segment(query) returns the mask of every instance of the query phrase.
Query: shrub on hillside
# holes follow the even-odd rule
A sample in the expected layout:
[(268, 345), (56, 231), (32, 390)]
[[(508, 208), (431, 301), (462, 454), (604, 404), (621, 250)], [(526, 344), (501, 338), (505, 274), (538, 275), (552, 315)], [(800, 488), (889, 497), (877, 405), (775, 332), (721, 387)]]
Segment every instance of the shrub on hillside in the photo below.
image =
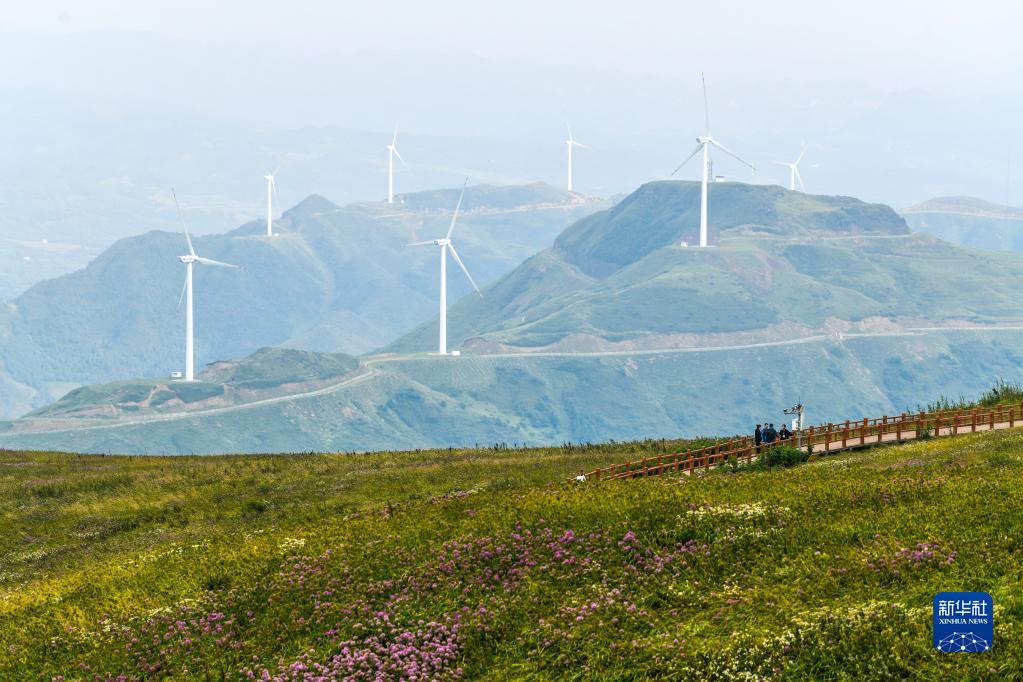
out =
[(795, 447), (787, 445), (781, 445), (765, 449), (759, 456), (758, 463), (767, 467), (774, 467), (778, 466), (789, 467), (806, 461), (809, 457), (808, 453)]

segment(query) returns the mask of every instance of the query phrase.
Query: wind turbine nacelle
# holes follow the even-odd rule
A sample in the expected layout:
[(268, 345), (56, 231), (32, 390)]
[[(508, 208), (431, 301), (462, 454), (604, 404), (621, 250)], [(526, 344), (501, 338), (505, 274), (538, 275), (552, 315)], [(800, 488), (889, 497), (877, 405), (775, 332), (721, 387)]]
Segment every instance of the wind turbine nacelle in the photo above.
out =
[(196, 256), (188, 255), (179, 256), (179, 261), (185, 264), (195, 263), (198, 260)]

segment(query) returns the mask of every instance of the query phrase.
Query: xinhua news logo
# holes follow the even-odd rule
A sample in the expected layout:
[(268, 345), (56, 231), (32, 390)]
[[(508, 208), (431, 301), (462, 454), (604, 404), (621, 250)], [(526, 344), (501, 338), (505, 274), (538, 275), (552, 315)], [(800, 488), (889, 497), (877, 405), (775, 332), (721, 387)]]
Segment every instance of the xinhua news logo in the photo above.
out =
[(945, 653), (966, 652), (976, 653), (990, 650), (993, 645), (993, 601), (991, 595), (985, 592), (941, 592), (933, 598), (933, 643), (935, 648)]

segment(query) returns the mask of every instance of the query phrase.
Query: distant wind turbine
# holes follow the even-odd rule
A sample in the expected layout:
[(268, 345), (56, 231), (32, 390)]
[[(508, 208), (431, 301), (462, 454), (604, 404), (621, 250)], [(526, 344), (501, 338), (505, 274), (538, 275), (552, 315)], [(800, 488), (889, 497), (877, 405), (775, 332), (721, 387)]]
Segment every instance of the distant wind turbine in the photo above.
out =
[(396, 125), (395, 127), (392, 142), (386, 146), (388, 153), (388, 204), (393, 204), (394, 193), (393, 190), (393, 181), (394, 159), (396, 155), (403, 165), (406, 165), (397, 148), (396, 144), (398, 129)]
[(467, 178), (461, 192), (448, 230), (444, 238), (424, 241), (408, 244), (407, 246), (435, 245), (440, 247), (440, 292), (439, 315), (439, 337), (438, 354), (447, 355), (447, 298), (446, 275), (446, 256), (449, 251), (468, 279), (477, 293), (482, 294), (454, 247), (451, 238), (460, 209), (468, 179)]
[(567, 188), (571, 193), (573, 190), (573, 147), (588, 148), (588, 146), (578, 142), (574, 139), (570, 127), (566, 124), (568, 131), (568, 138), (566, 142), (568, 149), (568, 159)]
[(275, 172), (264, 175), (264, 177), (267, 182), (267, 215), (266, 219), (267, 231), (267, 236), (272, 237), (274, 236), (272, 226), (272, 200), (276, 193), (275, 177), (277, 170), (273, 171)]
[(705, 125), (704, 134), (696, 138), (698, 144), (691, 154), (672, 172), (673, 177), (691, 159), (702, 151), (701, 213), (700, 218), (700, 241), (699, 246), (704, 247), (708, 246), (707, 239), (707, 211), (708, 177), (711, 163), (709, 153), (710, 147), (714, 146), (749, 167), (755, 172), (755, 167), (726, 148), (711, 136), (709, 120), (709, 109), (704, 76), (701, 72), (705, 110)]
[(238, 266), (198, 256), (193, 247), (187, 227), (182, 217), (176, 194), (172, 187), (172, 192), (177, 210), (185, 235), (189, 250), (189, 254), (179, 257), (180, 261), (186, 265), (186, 277), (178, 304), (179, 309), (183, 298), (186, 302), (186, 338), (185, 371), (184, 381), (189, 382), (195, 381), (194, 376), (193, 306), (193, 267), (194, 263), (238, 269), (242, 269)]
[(788, 167), (790, 171), (790, 190), (794, 191), (797, 180), (802, 191), (805, 191), (804, 183), (798, 170), (798, 166), (806, 152), (806, 146), (804, 145), (802, 150), (795, 162), (783, 162), (779, 161), (773, 162), (777, 165), (780, 165)]

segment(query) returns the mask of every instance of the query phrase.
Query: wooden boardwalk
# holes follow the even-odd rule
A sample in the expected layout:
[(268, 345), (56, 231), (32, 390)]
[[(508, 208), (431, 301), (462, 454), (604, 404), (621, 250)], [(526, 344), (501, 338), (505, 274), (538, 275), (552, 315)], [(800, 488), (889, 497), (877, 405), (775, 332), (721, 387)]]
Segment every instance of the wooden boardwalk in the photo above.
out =
[(906, 413), (893, 417), (886, 416), (821, 425), (805, 429), (788, 440), (778, 442), (771, 446), (755, 446), (752, 436), (744, 436), (696, 449), (661, 455), (601, 468), (585, 473), (587, 480), (629, 479), (680, 473), (687, 474), (700, 469), (707, 469), (732, 462), (739, 464), (751, 464), (766, 448), (784, 445), (797, 446), (818, 454), (828, 454), (886, 443), (908, 442), (925, 437), (944, 437), (1023, 426), (1023, 403), (978, 408), (911, 414)]

